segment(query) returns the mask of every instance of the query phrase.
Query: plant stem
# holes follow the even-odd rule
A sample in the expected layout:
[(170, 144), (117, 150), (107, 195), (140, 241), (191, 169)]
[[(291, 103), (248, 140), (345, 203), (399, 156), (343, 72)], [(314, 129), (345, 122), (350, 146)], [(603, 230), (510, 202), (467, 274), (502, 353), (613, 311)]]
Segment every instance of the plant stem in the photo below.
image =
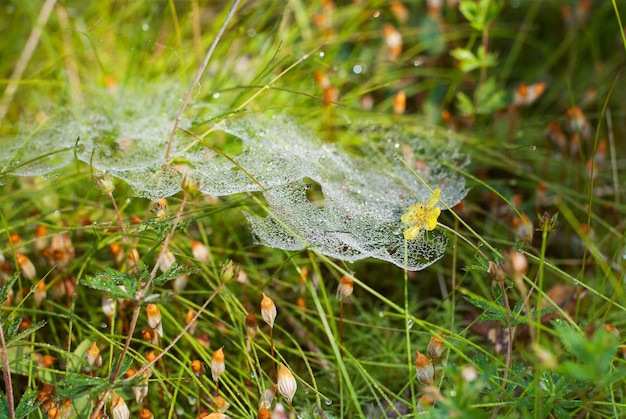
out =
[(176, 134), (179, 124), (187, 107), (190, 102), (192, 97), (209, 62), (215, 50), (215, 49), (236, 9), (238, 7), (240, 0), (234, 0), (224, 21), (220, 27), (208, 50), (206, 55), (198, 71), (190, 89), (182, 105), (178, 115), (172, 128), (166, 150), (164, 161), (164, 167), (166, 166), (168, 161), (175, 134)]
[(2, 321), (2, 316), (0, 316), (0, 341), (3, 364), (2, 368), (5, 387), (5, 393), (7, 400), (7, 404), (9, 416), (11, 419), (15, 418), (15, 411), (13, 394), (12, 379), (10, 369), (10, 363), (6, 345)]

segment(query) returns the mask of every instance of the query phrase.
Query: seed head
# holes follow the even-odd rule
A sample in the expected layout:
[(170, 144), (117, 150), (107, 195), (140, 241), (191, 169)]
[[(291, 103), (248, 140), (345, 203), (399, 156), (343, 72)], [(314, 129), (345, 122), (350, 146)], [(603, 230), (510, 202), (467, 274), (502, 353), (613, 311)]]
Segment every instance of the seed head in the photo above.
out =
[(268, 298), (263, 292), (263, 297), (261, 303), (261, 314), (264, 321), (272, 328), (273, 328), (274, 323), (277, 313), (276, 307), (272, 299)]
[(257, 415), (257, 419), (272, 419), (272, 415), (270, 411), (270, 410), (265, 407), (261, 407), (258, 411)]
[(148, 323), (151, 328), (154, 329), (159, 337), (163, 337), (163, 330), (161, 316), (159, 308), (156, 304), (147, 304), (146, 308), (148, 319)]
[(103, 312), (108, 319), (112, 318), (115, 312), (115, 300), (112, 298), (103, 293), (102, 298), (101, 306)]
[(114, 184), (112, 176), (106, 171), (95, 175), (95, 179), (97, 187), (101, 192), (103, 194), (107, 195), (112, 193), (114, 189)]
[(113, 419), (129, 419), (130, 415), (130, 412), (128, 407), (123, 399), (116, 394), (118, 393), (113, 392), (113, 396), (111, 406), (112, 413)]
[[(439, 358), (442, 354), (444, 349), (444, 342), (440, 338), (436, 336), (432, 336), (429, 342), (428, 346), (427, 351), (432, 359), (435, 360)], [(439, 332), (439, 336), (443, 336), (443, 332)]]
[(167, 205), (167, 201), (165, 198), (161, 198), (156, 204), (154, 208), (154, 212), (156, 220), (162, 220), (164, 219), (166, 215)]
[(36, 307), (40, 307), (41, 303), (44, 301), (47, 295), (46, 286), (45, 280), (41, 279), (37, 284), (36, 290), (34, 291), (33, 295)]
[(297, 383), (295, 378), (289, 369), (285, 365), (281, 363), (277, 378), (277, 387), (280, 394), (291, 403), (297, 389)]
[(158, 346), (159, 345), (158, 336), (155, 330), (149, 327), (145, 327), (141, 332), (142, 337), (144, 341), (156, 346)]
[(230, 405), (222, 396), (216, 395), (213, 404), (213, 406), (217, 412), (224, 413), (229, 407)]
[(30, 259), (26, 256), (22, 254), (16, 254), (15, 257), (18, 265), (21, 270), (23, 277), (29, 280), (33, 280), (36, 276), (36, 270), (34, 265)]
[(197, 377), (200, 377), (205, 371), (204, 365), (201, 361), (196, 359), (191, 362), (191, 368), (194, 373)]
[(192, 253), (195, 259), (202, 263), (208, 263), (210, 256), (209, 250), (202, 242), (191, 239), (191, 247)]
[(345, 274), (341, 279), (337, 289), (337, 294), (340, 299), (346, 299), (352, 295), (353, 291), (354, 280)]
[(434, 377), (434, 369), (433, 365), (429, 359), (425, 355), (418, 351), (416, 351), (417, 357), (415, 364), (417, 375), (418, 380), (424, 385), (428, 385), (432, 384)]
[(154, 419), (154, 414), (153, 416), (152, 412), (148, 409), (145, 408), (141, 410), (138, 417), (140, 418), (138, 419)]
[(212, 356), (211, 365), (211, 369), (212, 377), (214, 381), (218, 381), (219, 377), (225, 372), (225, 359), (223, 350), (223, 346), (217, 350), (213, 352)]
[(171, 251), (167, 250), (161, 255), (158, 262), (159, 268), (163, 273), (167, 272), (170, 268), (176, 261), (176, 259), (174, 255)]
[(230, 419), (230, 416), (227, 415), (219, 412), (214, 412), (212, 413), (202, 414), (198, 416), (198, 419)]
[(102, 365), (102, 359), (100, 351), (97, 345), (95, 340), (87, 351), (85, 356), (88, 364), (91, 368), (100, 368)]
[(34, 245), (34, 249), (38, 251), (39, 251), (43, 250), (46, 246), (47, 244), (46, 237), (48, 233), (47, 229), (48, 228), (44, 225), (41, 224), (36, 227), (34, 234), (35, 238)]

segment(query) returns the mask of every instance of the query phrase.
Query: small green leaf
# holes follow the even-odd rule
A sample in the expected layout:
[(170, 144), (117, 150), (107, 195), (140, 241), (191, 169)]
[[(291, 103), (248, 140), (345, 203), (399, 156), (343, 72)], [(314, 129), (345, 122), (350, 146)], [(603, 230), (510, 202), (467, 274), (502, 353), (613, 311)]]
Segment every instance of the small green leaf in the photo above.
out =
[(126, 274), (120, 272), (110, 268), (106, 268), (105, 272), (92, 276), (85, 277), (81, 282), (81, 284), (92, 288), (107, 292), (110, 297), (131, 300), (135, 300), (135, 295), (139, 288), (139, 281), (136, 277)]
[(467, 72), (471, 71), (480, 67), (479, 59), (473, 52), (467, 49), (461, 48), (456, 48), (450, 52), (452, 57), (459, 61), (459, 67), (463, 72)]
[(6, 301), (9, 290), (11, 290), (15, 281), (19, 278), (19, 274), (16, 273), (8, 277), (2, 286), (0, 286), (0, 304), (5, 302)]
[(44, 327), (46, 323), (45, 321), (40, 321), (34, 324), (33, 324), (26, 329), (16, 334), (9, 337), (6, 344), (8, 347), (12, 346), (21, 340), (27, 338), (31, 334), (40, 329)]
[(182, 276), (189, 275), (199, 271), (201, 269), (198, 267), (193, 267), (182, 265), (176, 264), (178, 263), (173, 263), (166, 272), (158, 276), (154, 279), (154, 283), (156, 286), (160, 286), (164, 285), (167, 281), (173, 280)]
[(467, 116), (468, 115), (474, 115), (474, 106), (471, 99), (468, 96), (461, 92), (458, 92), (456, 96), (457, 98), (457, 107), (462, 114)]
[(41, 403), (37, 401), (37, 397), (38, 393), (35, 389), (28, 389), (22, 396), (19, 403), (16, 407), (15, 412), (15, 418), (18, 419), (29, 417), (30, 414), (35, 412), (38, 408)]

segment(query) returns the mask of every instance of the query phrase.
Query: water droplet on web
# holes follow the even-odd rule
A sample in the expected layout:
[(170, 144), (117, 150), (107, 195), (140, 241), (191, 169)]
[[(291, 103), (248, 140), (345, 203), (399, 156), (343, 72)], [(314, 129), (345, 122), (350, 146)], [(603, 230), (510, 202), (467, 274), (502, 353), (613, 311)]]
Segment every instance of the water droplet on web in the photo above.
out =
[(218, 99), (220, 97), (220, 93), (219, 92), (215, 92), (213, 95), (213, 99)]
[(413, 327), (414, 323), (415, 322), (411, 319), (408, 319), (406, 323), (407, 329), (411, 329)]
[(251, 380), (253, 380), (257, 378), (256, 372), (252, 371), (254, 372), (250, 372), (249, 376)]
[(450, 396), (452, 397), (456, 397), (457, 393), (455, 390), (451, 390), (453, 391), (450, 391)]
[(100, 326), (101, 328), (102, 329), (106, 329), (108, 328), (108, 324), (103, 322), (103, 324), (102, 322)]
[(332, 404), (332, 400), (328, 398), (327, 397), (324, 401), (324, 402), (326, 406), (330, 406)]
[(378, 316), (381, 318), (385, 317), (385, 313), (381, 311), (379, 311)]
[(531, 151), (535, 151), (537, 147), (535, 146), (537, 145), (532, 145), (529, 147)]
[(319, 51), (319, 57), (322, 58), (326, 55), (325, 54), (322, 50), (320, 53)]

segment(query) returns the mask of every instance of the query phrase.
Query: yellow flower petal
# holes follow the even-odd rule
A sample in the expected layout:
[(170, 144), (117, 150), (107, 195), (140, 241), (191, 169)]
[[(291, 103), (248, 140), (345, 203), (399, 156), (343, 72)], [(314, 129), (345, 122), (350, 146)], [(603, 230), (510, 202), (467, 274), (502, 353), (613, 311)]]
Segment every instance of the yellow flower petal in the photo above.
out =
[(437, 220), (441, 212), (440, 208), (436, 207), (432, 209), (431, 209), (424, 223), (424, 227), (427, 231), (431, 231), (435, 228), (437, 224)]
[(436, 227), (438, 218), (441, 212), (440, 208), (436, 206), (438, 200), (440, 195), (440, 189), (438, 188), (434, 190), (426, 204), (421, 203), (412, 205), (406, 213), (401, 216), (401, 222), (409, 227), (404, 231), (404, 236), (406, 240), (413, 240), (418, 237), (422, 228), (428, 231), (432, 231)]

